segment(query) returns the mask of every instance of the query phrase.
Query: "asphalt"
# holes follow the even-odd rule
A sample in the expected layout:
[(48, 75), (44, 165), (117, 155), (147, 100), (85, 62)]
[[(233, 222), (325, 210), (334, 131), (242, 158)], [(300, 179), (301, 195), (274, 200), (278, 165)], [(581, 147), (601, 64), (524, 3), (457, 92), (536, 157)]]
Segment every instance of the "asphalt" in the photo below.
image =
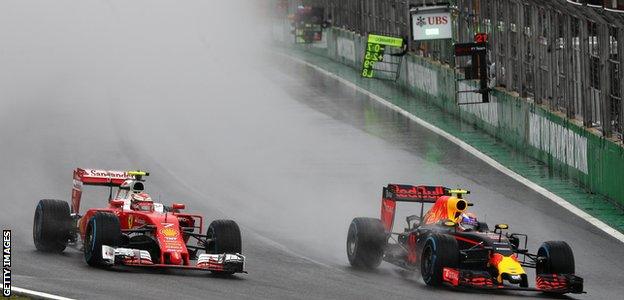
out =
[[(350, 269), (345, 252), (346, 231), (353, 216), (378, 216), (381, 187), (389, 182), (436, 184), (472, 190), (473, 211), (490, 224), (507, 222), (513, 231), (528, 233), (533, 250), (545, 240), (567, 240), (575, 251), (577, 273), (585, 278), (587, 295), (572, 296), (579, 299), (619, 299), (624, 291), (621, 285), (624, 245), (452, 144), (359, 93), (310, 69), (276, 56), (254, 53), (254, 38), (225, 45), (229, 35), (219, 35), (221, 17), (202, 18), (216, 8), (245, 13), (245, 5), (205, 3), (201, 1), (63, 1), (52, 4), (45, 1), (13, 1), (0, 4), (0, 67), (0, 227), (13, 229), (13, 270), (15, 286), (82, 299), (226, 298), (231, 299), (277, 299), (520, 298), (544, 297), (533, 293), (487, 293), (428, 288), (415, 273), (407, 273), (385, 263), (375, 273)], [(43, 198), (69, 199), (72, 169), (79, 166), (109, 169), (149, 169), (148, 191), (163, 203), (186, 202), (188, 211), (204, 214), (208, 219), (231, 218), (241, 224), (249, 274), (223, 278), (196, 272), (151, 272), (132, 270), (101, 270), (88, 267), (79, 251), (68, 249), (62, 256), (37, 253), (32, 242), (32, 220), (36, 203)], [(85, 192), (84, 207), (105, 205), (106, 191), (94, 188)], [(401, 218), (417, 207), (400, 206)], [(243, 33), (250, 27), (230, 28), (230, 33)]]

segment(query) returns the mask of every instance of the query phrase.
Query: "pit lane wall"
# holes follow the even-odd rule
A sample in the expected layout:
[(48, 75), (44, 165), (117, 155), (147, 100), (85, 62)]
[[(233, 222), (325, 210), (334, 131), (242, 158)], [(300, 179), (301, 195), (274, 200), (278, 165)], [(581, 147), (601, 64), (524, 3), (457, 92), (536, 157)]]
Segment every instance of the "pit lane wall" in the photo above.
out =
[[(501, 90), (493, 90), (490, 103), (458, 106), (455, 101), (455, 84), (452, 67), (412, 54), (407, 54), (402, 65), (398, 88), (408, 89), (415, 97), (426, 98), (450, 114), (483, 130), (496, 137), (520, 152), (536, 159), (547, 165), (550, 171), (556, 172), (577, 182), (590, 192), (604, 195), (624, 206), (624, 194), (621, 190), (624, 186), (624, 148), (612, 141), (600, 137), (572, 121), (540, 106)], [(323, 42), (315, 45), (296, 45), (294, 46), (329, 58), (359, 70), (366, 43), (365, 37), (339, 28), (326, 29)], [(283, 34), (283, 41), (291, 45), (289, 34), (283, 30), (284, 26), (278, 26), (276, 31)]]

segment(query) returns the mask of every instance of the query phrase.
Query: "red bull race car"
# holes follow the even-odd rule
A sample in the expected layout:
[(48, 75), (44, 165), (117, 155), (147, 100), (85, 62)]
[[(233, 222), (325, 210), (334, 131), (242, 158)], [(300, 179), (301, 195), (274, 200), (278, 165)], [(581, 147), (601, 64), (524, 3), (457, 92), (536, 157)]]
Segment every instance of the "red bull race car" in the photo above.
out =
[[(33, 229), (34, 244), (39, 251), (60, 253), (70, 246), (82, 249), (87, 264), (97, 267), (124, 266), (155, 268), (172, 268), (202, 270), (220, 274), (244, 273), (245, 258), (241, 253), (242, 244), (240, 230), (236, 222), (229, 220), (216, 220), (211, 222), (204, 234), (204, 219), (201, 215), (182, 213), (186, 206), (177, 202), (168, 207), (160, 203), (155, 203), (146, 191), (144, 178), (150, 174), (142, 171), (113, 171), (79, 168), (74, 171), (71, 206), (66, 201), (45, 199), (39, 201), (35, 211)], [(92, 208), (81, 214), (80, 205), (83, 185), (105, 186), (109, 188), (108, 206), (103, 208)]]
[[(562, 294), (569, 293), (583, 293), (583, 279), (575, 275), (575, 264), (572, 249), (565, 241), (549, 241), (542, 244), (536, 253), (530, 253), (527, 249), (527, 235), (507, 232), (509, 225), (497, 224), (492, 232), (486, 223), (479, 222), (476, 216), (466, 211), (472, 204), (463, 197), (470, 192), (463, 190), (454, 190), (440, 186), (419, 186), (388, 184), (382, 191), (381, 219), (355, 217), (349, 226), (347, 241), (347, 253), (350, 264), (355, 268), (372, 269), (378, 267), (382, 260), (408, 270), (419, 270), (425, 283), (432, 286), (444, 285), (448, 286), (497, 290), (520, 290)], [(420, 203), (420, 215), (413, 215), (406, 218), (407, 225), (404, 231), (398, 233), (392, 232), (397, 202)], [(534, 268), (536, 272), (535, 287), (529, 287), (529, 280), (524, 268)], [(433, 204), (425, 213), (424, 204)]]

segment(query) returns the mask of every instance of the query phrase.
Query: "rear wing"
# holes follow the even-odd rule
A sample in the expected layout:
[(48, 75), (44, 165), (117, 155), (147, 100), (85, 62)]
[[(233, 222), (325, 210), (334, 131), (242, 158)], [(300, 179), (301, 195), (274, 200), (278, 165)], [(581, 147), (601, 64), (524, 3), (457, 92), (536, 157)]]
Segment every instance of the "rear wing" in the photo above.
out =
[(143, 176), (149, 175), (149, 173), (141, 171), (122, 171), (110, 170), (90, 169), (76, 168), (73, 173), (73, 185), (71, 197), (72, 198), (71, 213), (78, 213), (79, 211), (83, 185), (88, 185), (113, 187), (120, 186), (125, 181), (131, 179), (139, 179)]
[(387, 233), (392, 232), (396, 208), (396, 202), (406, 202), (421, 203), (421, 216), (423, 215), (424, 203), (434, 203), (442, 196), (450, 196), (453, 192), (458, 192), (442, 186), (418, 186), (399, 184), (388, 184), (385, 188), (383, 186), (381, 212), (381, 220)]
[(440, 196), (450, 195), (451, 189), (441, 186), (419, 186), (396, 184), (390, 184), (383, 188), (383, 193), (382, 198), (397, 202), (401, 202), (434, 203)]

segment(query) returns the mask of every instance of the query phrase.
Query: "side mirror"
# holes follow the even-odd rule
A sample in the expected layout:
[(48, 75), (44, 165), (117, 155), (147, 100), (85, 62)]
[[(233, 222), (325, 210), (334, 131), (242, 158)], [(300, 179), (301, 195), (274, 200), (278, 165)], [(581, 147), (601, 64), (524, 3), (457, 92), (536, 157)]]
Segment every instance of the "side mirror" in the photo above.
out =
[(115, 208), (122, 208), (124, 204), (124, 201), (122, 200), (112, 200), (110, 203), (111, 206)]
[(447, 220), (443, 222), (443, 224), (444, 226), (453, 228), (457, 225), (454, 221), (450, 220)]
[(506, 224), (496, 224), (495, 227), (495, 229), (500, 230), (505, 230), (509, 228), (510, 227)]
[(499, 241), (501, 240), (502, 236), (502, 231), (505, 230), (506, 230), (510, 227), (506, 224), (496, 224), (495, 227), (494, 233), (498, 233), (499, 235)]
[(175, 203), (172, 204), (172, 209), (175, 210), (181, 210), (185, 209), (185, 204)]

